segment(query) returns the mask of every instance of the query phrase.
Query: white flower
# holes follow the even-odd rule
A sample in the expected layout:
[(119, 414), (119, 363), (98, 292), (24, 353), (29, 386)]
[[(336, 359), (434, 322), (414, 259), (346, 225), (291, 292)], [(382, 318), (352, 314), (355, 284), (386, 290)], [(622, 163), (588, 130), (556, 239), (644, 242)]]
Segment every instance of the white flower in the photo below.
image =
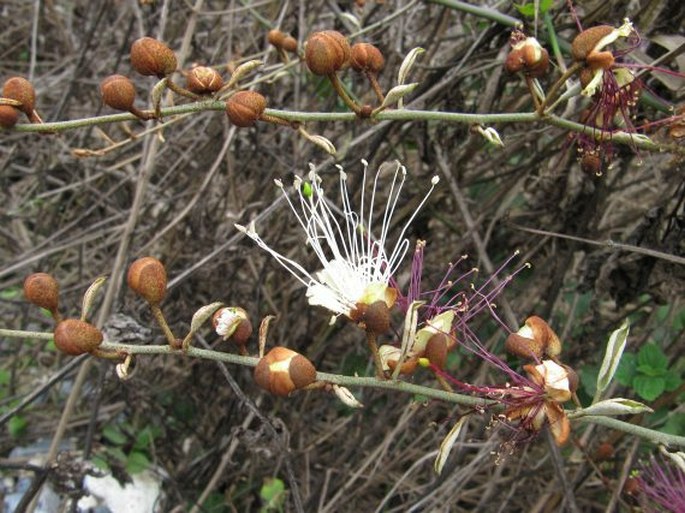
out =
[(307, 297), (310, 304), (324, 307), (336, 314), (350, 315), (358, 303), (370, 304), (380, 300), (385, 301), (389, 308), (394, 303), (395, 295), (388, 287), (389, 280), (396, 271), (407, 251), (410, 242), (403, 235), (438, 181), (438, 176), (432, 177), (430, 189), (402, 229), (394, 245), (389, 243), (388, 239), (392, 216), (406, 178), (406, 168), (396, 161), (387, 199), (384, 203), (381, 224), (377, 226), (376, 211), (382, 207), (376, 204), (376, 190), (384, 165), (376, 173), (369, 198), (366, 193), (368, 162), (361, 160), (364, 167), (360, 208), (358, 212), (353, 209), (347, 186), (347, 176), (339, 165), (339, 182), (341, 194), (341, 209), (334, 206), (325, 195), (321, 178), (312, 167), (307, 182), (296, 176), (294, 183), (297, 195), (293, 202), (279, 180), (274, 181), (281, 188), (297, 220), (305, 233), (308, 244), (317, 256), (322, 267), (320, 271), (311, 273), (298, 263), (269, 247), (257, 233), (253, 224), (247, 227), (235, 225), (270, 254), (307, 287)]

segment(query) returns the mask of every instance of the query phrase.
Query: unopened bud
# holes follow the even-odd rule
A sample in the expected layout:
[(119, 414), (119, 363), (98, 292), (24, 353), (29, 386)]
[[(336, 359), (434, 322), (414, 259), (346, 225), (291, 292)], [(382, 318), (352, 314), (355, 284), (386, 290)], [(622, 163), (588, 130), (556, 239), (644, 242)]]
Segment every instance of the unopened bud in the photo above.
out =
[(298, 45), (297, 41), (294, 37), (290, 36), (287, 36), (282, 42), (281, 48), (285, 51), (291, 53), (296, 53), (297, 51)]
[(77, 319), (67, 319), (60, 322), (54, 330), (54, 341), (57, 348), (64, 353), (71, 355), (78, 355), (91, 352), (97, 348), (102, 343), (103, 337), (102, 333), (99, 329), (87, 322)]
[(255, 380), (260, 387), (277, 396), (287, 396), (293, 391), (303, 388), (315, 381), (316, 377), (316, 370), (313, 364), (304, 356), (287, 348), (278, 346), (269, 351), (259, 362), (255, 368), (254, 375)]
[(426, 345), (424, 356), (435, 366), (440, 369), (444, 369), (446, 365), (450, 339), (445, 333), (438, 332), (431, 336)]
[(18, 121), (19, 115), (19, 110), (13, 106), (7, 105), (0, 105), (0, 124), (3, 128), (10, 129), (14, 127)]
[(385, 62), (382, 52), (374, 45), (367, 43), (356, 43), (351, 48), (351, 58), (350, 63), (352, 68), (357, 71), (369, 71), (373, 73), (378, 73), (383, 69)]
[(341, 69), (349, 63), (351, 53), (351, 49), (347, 38), (337, 31), (324, 31), (314, 33), (308, 38), (305, 48), (305, 61), (311, 72), (317, 75), (329, 75)]
[(166, 45), (160, 41), (149, 37), (144, 37), (135, 41), (131, 47), (130, 58), (132, 67), (139, 73), (146, 76), (156, 76), (161, 79), (173, 73), (177, 67), (177, 61), (174, 52)]
[(585, 30), (578, 34), (574, 39), (572, 43), (571, 52), (575, 61), (582, 61), (586, 59), (590, 53), (594, 51), (602, 39), (613, 31), (614, 27), (607, 25), (599, 25)]
[(160, 261), (153, 257), (143, 257), (133, 262), (129, 268), (127, 279), (128, 286), (152, 305), (158, 305), (166, 295), (167, 277), (165, 267)]
[(239, 127), (250, 127), (261, 117), (266, 107), (266, 100), (264, 96), (254, 91), (240, 91), (229, 98), (226, 103), (226, 112), (231, 123)]
[(6, 80), (3, 86), (2, 93), (3, 97), (21, 102), (21, 107), (18, 107), (21, 111), (30, 116), (31, 116), (35, 108), (35, 100), (36, 98), (35, 91), (31, 83), (23, 77), (15, 76)]
[(521, 71), (528, 76), (535, 78), (539, 78), (545, 74), (549, 66), (549, 55), (546, 49), (541, 46), (537, 39), (532, 37), (528, 37), (514, 44), (505, 62), (505, 68), (508, 72), (513, 73)]
[(267, 35), (267, 39), (268, 43), (277, 48), (283, 48), (283, 43), (287, 35), (283, 32), (277, 29), (274, 29), (269, 31)]
[(379, 300), (370, 304), (362, 303), (358, 303), (350, 315), (351, 319), (356, 322), (368, 332), (378, 335), (385, 333), (390, 330), (390, 310), (385, 301)]
[(59, 285), (56, 279), (48, 273), (35, 273), (30, 275), (25, 279), (23, 287), (25, 296), (27, 300), (35, 305), (49, 310), (54, 316), (58, 310), (59, 296)]
[(196, 94), (209, 94), (217, 92), (223, 85), (223, 80), (220, 74), (213, 68), (204, 66), (198, 66), (191, 69), (186, 76), (187, 85), (187, 89)]
[(135, 87), (133, 83), (128, 77), (121, 75), (111, 75), (104, 79), (100, 84), (100, 91), (103, 103), (114, 109), (124, 111), (130, 111), (133, 107), (136, 95)]

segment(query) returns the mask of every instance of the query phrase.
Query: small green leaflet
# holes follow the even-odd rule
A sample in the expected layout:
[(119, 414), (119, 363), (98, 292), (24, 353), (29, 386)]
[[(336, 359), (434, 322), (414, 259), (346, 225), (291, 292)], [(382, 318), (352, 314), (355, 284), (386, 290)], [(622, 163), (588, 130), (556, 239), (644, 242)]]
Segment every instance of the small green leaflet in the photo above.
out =
[(311, 183), (307, 182), (302, 182), (301, 188), (301, 192), (304, 197), (308, 199), (312, 197), (313, 193), (313, 191)]

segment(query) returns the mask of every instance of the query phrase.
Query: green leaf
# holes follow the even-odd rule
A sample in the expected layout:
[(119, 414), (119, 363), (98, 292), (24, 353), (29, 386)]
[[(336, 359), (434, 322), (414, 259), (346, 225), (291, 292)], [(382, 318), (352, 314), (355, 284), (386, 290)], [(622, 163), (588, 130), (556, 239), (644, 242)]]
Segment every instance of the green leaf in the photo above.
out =
[(109, 471), (110, 470), (110, 466), (106, 459), (100, 455), (96, 455), (92, 457), (92, 463), (99, 469), (105, 472)]
[(616, 378), (619, 383), (625, 386), (632, 387), (633, 378), (637, 375), (637, 356), (633, 353), (624, 353), (615, 375)]
[(638, 364), (642, 366), (648, 366), (654, 369), (666, 369), (668, 366), (668, 359), (659, 346), (653, 343), (648, 343), (641, 348), (638, 354)]
[(114, 445), (122, 445), (127, 442), (127, 438), (121, 431), (117, 426), (109, 425), (104, 428), (102, 432), (102, 436), (108, 441)]
[(0, 386), (7, 386), (10, 382), (11, 374), (8, 370), (4, 369), (0, 369)]
[(121, 463), (125, 463), (127, 461), (128, 457), (122, 449), (118, 447), (108, 447), (106, 450), (107, 454), (113, 459), (117, 460)]
[(673, 391), (680, 387), (681, 383), (682, 383), (682, 379), (675, 370), (670, 369), (664, 374), (665, 384), (665, 390), (669, 392)]
[(668, 419), (659, 431), (677, 436), (681, 436), (685, 435), (685, 413), (674, 413), (669, 415)]
[(640, 373), (650, 377), (664, 377), (667, 371), (663, 368), (654, 368), (650, 366), (646, 365), (638, 365), (636, 370)]
[(8, 431), (11, 437), (16, 438), (21, 436), (25, 432), (28, 422), (25, 418), (18, 415), (15, 415), (9, 419), (7, 426)]
[(136, 474), (141, 472), (145, 470), (149, 467), (150, 463), (148, 459), (145, 454), (136, 451), (132, 451), (128, 456), (126, 463), (126, 471), (130, 474)]
[[(527, 17), (535, 17), (535, 2), (532, 3), (528, 3), (521, 5), (514, 4), (519, 13)], [(546, 13), (552, 5), (552, 0), (540, 0), (539, 5), (539, 13), (542, 14)]]
[(260, 490), (260, 496), (264, 504), (261, 510), (265, 512), (270, 511), (281, 511), (285, 500), (285, 483), (281, 480), (277, 478), (266, 478)]
[(633, 381), (633, 385), (636, 392), (642, 399), (649, 401), (653, 401), (663, 393), (665, 388), (665, 379), (661, 377), (652, 377), (641, 375), (637, 375)]
[(154, 436), (152, 431), (149, 427), (145, 427), (136, 435), (136, 439), (134, 445), (134, 449), (144, 449), (148, 448), (154, 439)]

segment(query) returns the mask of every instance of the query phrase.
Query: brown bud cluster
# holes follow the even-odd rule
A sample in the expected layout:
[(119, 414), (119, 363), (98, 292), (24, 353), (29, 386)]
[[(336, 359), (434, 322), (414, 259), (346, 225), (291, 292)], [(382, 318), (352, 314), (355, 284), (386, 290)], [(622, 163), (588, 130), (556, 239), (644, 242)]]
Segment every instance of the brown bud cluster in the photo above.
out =
[(136, 95), (135, 87), (132, 81), (126, 76), (116, 74), (107, 77), (100, 82), (100, 91), (103, 103), (116, 110), (129, 111), (133, 108)]
[(549, 67), (549, 56), (547, 50), (541, 46), (535, 38), (529, 37), (512, 44), (512, 49), (508, 55), (505, 62), (505, 69), (510, 73), (522, 72), (527, 76), (534, 78), (542, 77), (547, 71)]
[(127, 278), (128, 286), (152, 305), (158, 305), (166, 295), (167, 277), (165, 267), (160, 261), (153, 257), (143, 257), (133, 262), (129, 268)]
[(177, 67), (177, 61), (174, 52), (165, 44), (153, 38), (148, 37), (144, 37), (135, 41), (132, 46), (130, 52), (130, 58), (132, 67), (139, 73), (146, 76), (156, 76), (161, 79), (173, 73)]
[(97, 328), (89, 323), (78, 319), (67, 319), (58, 323), (54, 331), (54, 341), (57, 348), (64, 353), (71, 355), (78, 355), (91, 352), (101, 345), (103, 338), (102, 332)]
[(332, 74), (348, 65), (351, 57), (351, 50), (349, 42), (345, 36), (336, 31), (324, 31), (313, 33), (307, 40), (305, 48), (305, 61), (310, 71), (316, 75), (324, 76)]
[(240, 91), (229, 98), (226, 103), (226, 112), (231, 123), (239, 127), (251, 127), (262, 115), (266, 107), (266, 100), (264, 96), (254, 91)]
[(510, 334), (505, 341), (505, 349), (510, 353), (525, 359), (534, 360), (542, 358), (544, 356), (554, 357), (560, 354), (561, 350), (561, 343), (558, 337), (546, 321), (537, 316), (532, 316), (527, 318), (523, 327), (518, 332)]
[(351, 48), (350, 66), (356, 71), (367, 71), (373, 73), (377, 73), (381, 71), (385, 64), (385, 60), (381, 51), (375, 46), (369, 43), (356, 43)]
[(220, 74), (213, 68), (204, 66), (196, 66), (189, 71), (186, 76), (187, 89), (196, 94), (211, 94), (217, 92), (223, 85), (223, 80)]
[(34, 305), (44, 308), (50, 311), (53, 317), (57, 315), (59, 303), (59, 285), (56, 279), (48, 273), (35, 273), (30, 275), (25, 279), (23, 287), (25, 298)]
[(254, 371), (254, 379), (260, 387), (277, 396), (287, 396), (293, 391), (303, 388), (315, 381), (316, 377), (316, 370), (313, 364), (304, 356), (285, 347), (277, 346), (267, 353), (259, 362)]

